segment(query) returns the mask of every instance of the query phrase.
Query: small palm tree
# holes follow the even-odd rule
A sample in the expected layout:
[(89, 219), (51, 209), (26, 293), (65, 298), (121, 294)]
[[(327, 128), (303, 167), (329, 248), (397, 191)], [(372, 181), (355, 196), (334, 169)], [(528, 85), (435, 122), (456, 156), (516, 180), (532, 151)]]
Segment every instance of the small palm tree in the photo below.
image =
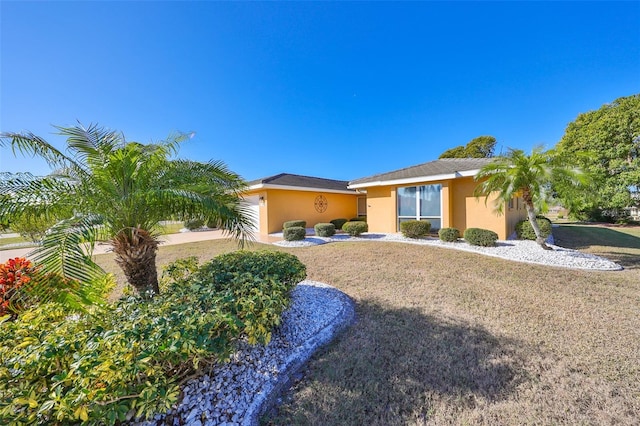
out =
[(43, 139), (30, 133), (4, 133), (0, 135), (0, 146), (10, 146), (16, 151), (44, 158), (55, 171), (46, 177), (37, 177), (27, 173), (1, 175), (0, 216), (9, 219), (13, 216), (29, 214), (55, 218), (57, 223), (44, 237), (41, 245), (30, 255), (46, 269), (83, 282), (101, 275), (103, 271), (90, 259), (96, 241), (105, 240), (112, 245), (116, 260), (127, 280), (141, 294), (158, 294), (159, 289), (155, 262), (161, 221), (171, 217), (183, 220), (196, 217), (208, 218), (241, 242), (252, 238), (250, 213), (239, 194), (246, 184), (240, 176), (232, 172), (221, 162), (203, 163), (174, 159), (180, 143), (189, 138), (187, 134), (178, 134), (158, 143), (146, 144), (127, 142), (122, 134), (93, 125), (86, 128), (80, 125), (68, 128), (58, 127), (59, 133), (67, 138), (66, 152), (58, 150)]
[(545, 151), (540, 147), (536, 147), (529, 156), (521, 150), (511, 148), (506, 155), (498, 157), (492, 162), (484, 166), (476, 176), (476, 180), (482, 181), (475, 190), (476, 197), (485, 196), (485, 202), (491, 194), (497, 193), (495, 209), (500, 215), (506, 203), (516, 196), (522, 197), (527, 213), (528, 219), (536, 235), (536, 242), (544, 249), (551, 249), (546, 245), (536, 219), (537, 212), (544, 212), (547, 207), (547, 197), (553, 181), (557, 179), (577, 185), (585, 184), (588, 180), (586, 174), (579, 169), (563, 166), (558, 163), (552, 151)]

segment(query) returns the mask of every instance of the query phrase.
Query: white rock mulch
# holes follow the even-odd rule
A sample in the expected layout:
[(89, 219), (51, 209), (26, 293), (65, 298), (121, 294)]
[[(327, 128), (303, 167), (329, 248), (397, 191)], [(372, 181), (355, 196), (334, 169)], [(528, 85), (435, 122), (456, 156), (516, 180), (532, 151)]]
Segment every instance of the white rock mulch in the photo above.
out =
[(216, 366), (211, 373), (188, 382), (183, 389), (184, 396), (178, 407), (165, 415), (156, 415), (153, 420), (133, 424), (140, 426), (149, 426), (162, 424), (203, 426), (208, 425), (257, 425), (260, 417), (275, 401), (281, 391), (287, 387), (292, 377), (319, 347), (329, 342), (339, 332), (350, 325), (355, 317), (354, 305), (350, 298), (340, 291), (328, 285), (312, 281), (302, 281), (292, 292), (292, 304), (283, 315), (281, 324), (274, 332), (268, 345), (252, 345), (242, 342), (230, 362)]
[(594, 255), (560, 247), (552, 244), (548, 244), (553, 250), (543, 250), (533, 241), (512, 240), (498, 241), (496, 247), (483, 247), (470, 245), (462, 240), (452, 243), (429, 237), (418, 239), (407, 238), (400, 234), (385, 234), (365, 233), (358, 237), (351, 237), (345, 234), (339, 234), (332, 237), (308, 237), (301, 241), (279, 241), (272, 244), (285, 247), (301, 247), (340, 241), (375, 241), (400, 242), (413, 244), (428, 245), (473, 252), (514, 261), (552, 266), (569, 268), (608, 271), (623, 270), (621, 266), (607, 259)]

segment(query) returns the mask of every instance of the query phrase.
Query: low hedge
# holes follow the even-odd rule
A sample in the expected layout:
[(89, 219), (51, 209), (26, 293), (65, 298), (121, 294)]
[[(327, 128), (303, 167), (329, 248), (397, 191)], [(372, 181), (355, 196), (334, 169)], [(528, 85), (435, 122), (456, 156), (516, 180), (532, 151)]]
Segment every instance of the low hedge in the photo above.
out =
[(200, 219), (192, 219), (184, 222), (184, 227), (189, 230), (193, 230), (202, 228), (204, 224), (204, 221)]
[(426, 236), (429, 232), (431, 228), (431, 223), (426, 220), (421, 221), (417, 220), (408, 220), (410, 221), (400, 222), (400, 229), (403, 235), (408, 238), (418, 238)]
[(368, 232), (368, 223), (361, 221), (349, 221), (344, 224), (342, 230), (349, 234), (351, 236), (359, 236), (364, 232)]
[(489, 230), (477, 228), (467, 228), (464, 232), (464, 238), (466, 242), (472, 245), (489, 247), (490, 246), (495, 246), (498, 236), (495, 232)]
[(280, 252), (236, 252), (216, 258), (187, 278), (178, 273), (165, 292), (148, 301), (132, 296), (104, 308), (93, 307), (86, 313), (72, 316), (59, 305), (47, 303), (21, 313), (14, 323), (0, 318), (0, 424), (114, 424), (142, 418), (150, 419), (157, 413), (164, 413), (180, 399), (180, 382), (193, 375), (202, 374), (215, 364), (229, 359), (238, 338), (245, 335), (251, 343), (270, 341), (272, 328), (279, 324), (282, 312), (288, 306), (291, 287), (306, 277), (305, 266), (292, 255)]
[(302, 220), (290, 220), (292, 221), (287, 221), (283, 223), (283, 229), (285, 229), (293, 227), (299, 227), (306, 228), (306, 221)]
[[(515, 228), (516, 234), (518, 239), (523, 240), (536, 240), (536, 236), (530, 221), (527, 219), (521, 221), (516, 224)], [(551, 234), (552, 230), (552, 222), (547, 218), (543, 216), (537, 216), (536, 220), (540, 228), (541, 234), (542, 232), (542, 237), (546, 239)]]
[(330, 237), (334, 235), (335, 235), (335, 225), (331, 223), (319, 223), (314, 226), (315, 233), (317, 236), (324, 237)]
[(456, 228), (441, 228), (438, 232), (439, 239), (446, 242), (453, 242), (457, 241), (460, 237), (460, 233), (458, 229)]
[(348, 219), (344, 218), (337, 218), (339, 219), (334, 219), (330, 221), (335, 227), (336, 230), (341, 230), (343, 226), (347, 221), (348, 223)]
[(291, 226), (293, 227), (283, 228), (283, 236), (286, 241), (297, 241), (304, 240), (306, 233), (306, 228), (298, 226)]

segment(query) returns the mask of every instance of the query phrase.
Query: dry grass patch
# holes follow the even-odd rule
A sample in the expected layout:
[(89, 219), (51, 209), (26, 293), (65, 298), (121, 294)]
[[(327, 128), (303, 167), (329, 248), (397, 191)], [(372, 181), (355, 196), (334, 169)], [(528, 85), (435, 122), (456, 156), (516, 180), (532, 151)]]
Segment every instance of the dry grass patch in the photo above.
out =
[[(356, 300), (357, 323), (310, 361), (304, 378), (293, 387), (278, 412), (263, 420), (267, 424), (359, 424), (376, 425), (413, 424), (637, 424), (640, 406), (640, 288), (637, 270), (614, 272), (577, 271), (511, 262), (466, 252), (397, 243), (365, 242), (345, 242), (298, 249), (276, 248), (295, 254), (307, 265), (309, 279), (326, 282), (339, 288)], [(159, 266), (181, 257), (195, 254), (203, 260), (236, 248), (233, 242), (220, 240), (160, 248)], [(100, 263), (107, 266), (110, 258), (99, 256)], [(275, 248), (258, 244), (254, 248)]]

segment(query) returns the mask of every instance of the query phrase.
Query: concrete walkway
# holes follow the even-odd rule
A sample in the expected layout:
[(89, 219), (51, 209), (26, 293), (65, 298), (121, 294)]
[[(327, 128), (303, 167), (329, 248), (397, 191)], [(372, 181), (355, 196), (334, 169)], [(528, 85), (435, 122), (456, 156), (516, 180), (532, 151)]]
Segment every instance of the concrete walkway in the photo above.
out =
[[(161, 246), (170, 245), (182, 244), (203, 241), (216, 239), (229, 238), (220, 230), (209, 230), (205, 231), (188, 232), (163, 235), (158, 239), (161, 241)], [(2, 263), (9, 259), (17, 257), (26, 257), (34, 248), (16, 248), (18, 249), (2, 250), (0, 252), (0, 263)], [(94, 254), (101, 254), (109, 252), (111, 250), (111, 246), (106, 244), (99, 244), (95, 246)]]

